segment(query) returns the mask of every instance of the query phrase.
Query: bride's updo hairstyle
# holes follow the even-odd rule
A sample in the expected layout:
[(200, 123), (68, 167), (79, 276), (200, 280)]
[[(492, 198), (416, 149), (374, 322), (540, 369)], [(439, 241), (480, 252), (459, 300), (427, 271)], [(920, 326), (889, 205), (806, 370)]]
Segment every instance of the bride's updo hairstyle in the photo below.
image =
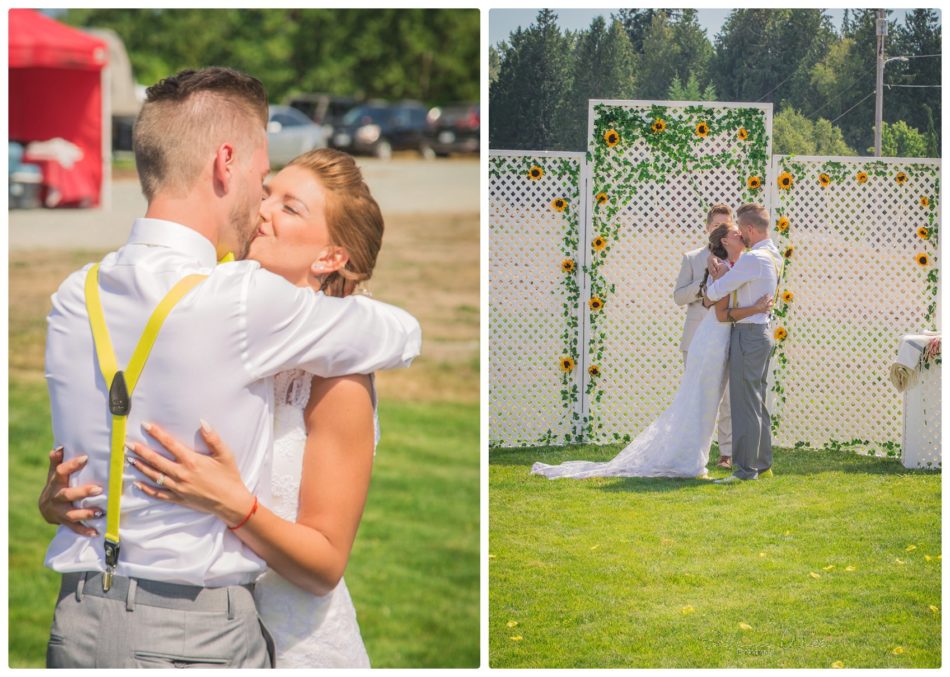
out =
[(722, 241), (726, 236), (730, 230), (735, 228), (734, 222), (730, 221), (717, 226), (710, 234), (708, 248), (714, 255), (723, 260), (728, 260), (728, 253)]
[(382, 241), (384, 222), (379, 208), (363, 178), (360, 170), (351, 155), (332, 149), (317, 149), (298, 156), (289, 164), (310, 170), (326, 191), (325, 217), (331, 244), (346, 249), (349, 259), (344, 269), (328, 274), (321, 284), (321, 290), (329, 296), (345, 296), (353, 292), (358, 284), (371, 278)]

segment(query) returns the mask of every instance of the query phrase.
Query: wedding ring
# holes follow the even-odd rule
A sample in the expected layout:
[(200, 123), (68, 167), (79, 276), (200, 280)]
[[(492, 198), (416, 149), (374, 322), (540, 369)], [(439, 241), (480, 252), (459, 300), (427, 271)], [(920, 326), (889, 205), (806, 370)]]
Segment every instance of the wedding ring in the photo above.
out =
[(157, 485), (161, 487), (165, 485), (166, 476), (163, 472), (162, 474), (160, 474), (156, 481)]

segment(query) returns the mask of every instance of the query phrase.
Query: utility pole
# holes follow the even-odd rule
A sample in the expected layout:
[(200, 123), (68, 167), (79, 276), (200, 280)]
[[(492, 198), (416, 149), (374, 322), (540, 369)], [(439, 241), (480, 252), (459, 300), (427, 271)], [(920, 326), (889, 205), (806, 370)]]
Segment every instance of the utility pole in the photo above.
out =
[(876, 97), (874, 135), (875, 157), (880, 157), (882, 149), (883, 95), (883, 77), (885, 60), (884, 55), (884, 42), (887, 31), (887, 26), (884, 9), (878, 9), (876, 25), (877, 45)]

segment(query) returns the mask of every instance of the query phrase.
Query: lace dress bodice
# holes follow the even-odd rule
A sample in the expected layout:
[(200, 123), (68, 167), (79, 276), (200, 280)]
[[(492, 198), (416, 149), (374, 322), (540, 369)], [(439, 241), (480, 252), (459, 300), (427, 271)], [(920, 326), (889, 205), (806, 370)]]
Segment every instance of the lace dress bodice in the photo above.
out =
[[(255, 598), (260, 616), (275, 640), (278, 668), (303, 667), (370, 667), (351, 598), (343, 579), (328, 595), (316, 596), (300, 589), (272, 570), (268, 570), (258, 579), (255, 589)], [(283, 519), (296, 522), (306, 436), (304, 411), (310, 396), (311, 375), (299, 369), (278, 374), (275, 379), (275, 409), (273, 459), (271, 473), (271, 510)]]
[(670, 406), (613, 459), (607, 462), (569, 461), (556, 466), (540, 463), (533, 464), (531, 472), (548, 478), (627, 477), (696, 477), (705, 473), (719, 406), (724, 390), (730, 340), (731, 324), (718, 322), (714, 311), (710, 311), (700, 324), (690, 345), (684, 376)]

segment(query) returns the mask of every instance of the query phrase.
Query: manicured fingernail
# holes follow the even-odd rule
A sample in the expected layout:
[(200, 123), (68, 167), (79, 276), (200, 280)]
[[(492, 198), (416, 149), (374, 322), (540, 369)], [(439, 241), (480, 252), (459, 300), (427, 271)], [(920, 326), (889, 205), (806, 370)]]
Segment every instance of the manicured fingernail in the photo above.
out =
[(94, 517), (96, 518), (100, 518), (104, 516), (104, 513), (101, 511), (95, 511), (94, 513)]
[(85, 464), (88, 460), (88, 455), (83, 455), (78, 458), (78, 462), (81, 464)]
[(142, 484), (136, 481), (137, 482), (133, 482), (134, 487), (142, 492), (143, 488)]
[(54, 452), (61, 452), (64, 450), (64, 446), (62, 445), (55, 447)]
[(90, 495), (95, 496), (101, 495), (102, 491), (103, 491), (101, 487), (95, 486), (90, 489)]
[(142, 422), (141, 426), (146, 432), (150, 432), (152, 428), (152, 424), (149, 422)]
[(130, 457), (129, 459), (128, 457), (128, 463), (134, 467), (136, 462), (135, 459)]
[(209, 423), (203, 419), (199, 419), (201, 429), (207, 434), (209, 434), (213, 431)]

